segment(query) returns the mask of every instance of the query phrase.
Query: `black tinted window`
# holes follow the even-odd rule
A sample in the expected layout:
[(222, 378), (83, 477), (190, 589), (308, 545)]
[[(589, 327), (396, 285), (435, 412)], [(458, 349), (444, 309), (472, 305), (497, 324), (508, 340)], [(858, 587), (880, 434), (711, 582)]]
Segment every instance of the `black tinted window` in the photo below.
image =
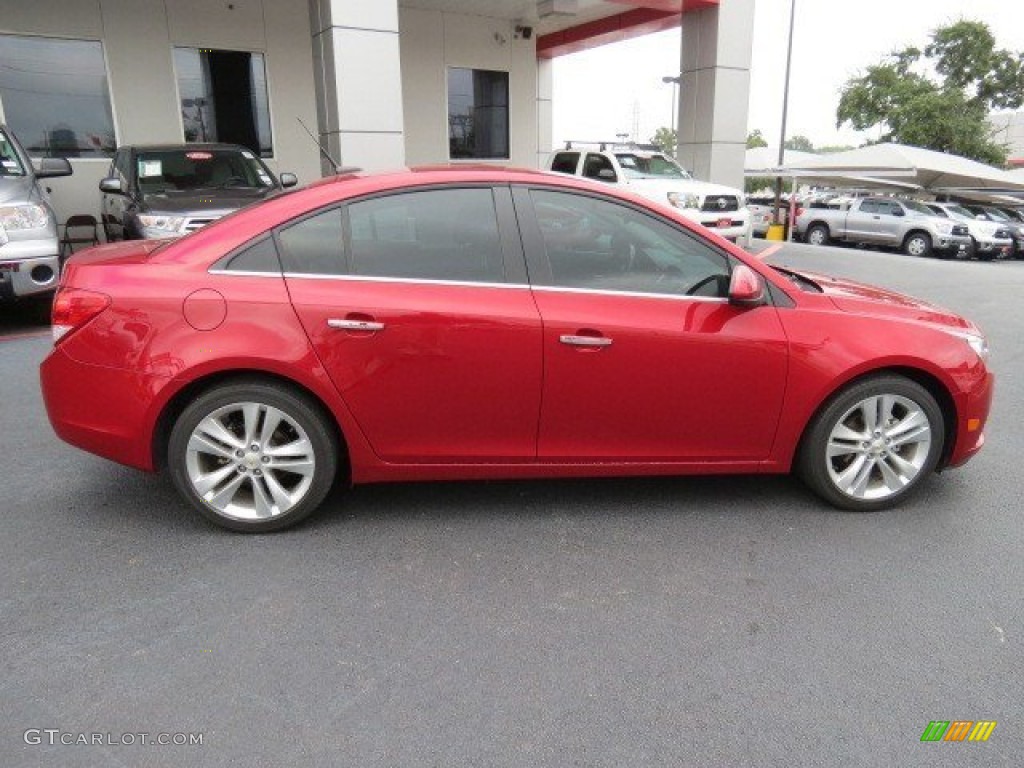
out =
[(565, 152), (556, 154), (551, 167), (552, 171), (571, 174), (575, 174), (578, 164), (580, 153), (576, 152)]
[(343, 253), (342, 218), (340, 209), (334, 208), (305, 219), (280, 231), (279, 238), (282, 250), (281, 259), (285, 271), (292, 273), (317, 274), (342, 274), (346, 272)]
[(533, 190), (531, 195), (552, 272), (552, 282), (556, 286), (605, 290), (713, 297), (727, 296), (729, 269), (726, 257), (698, 239), (650, 216), (623, 205), (576, 194)]
[(226, 269), (234, 271), (263, 272), (280, 272), (280, 265), (278, 260), (277, 251), (272, 238), (267, 237), (249, 246), (244, 250), (235, 255), (226, 265)]
[(617, 179), (612, 162), (602, 155), (596, 154), (588, 154), (585, 161), (583, 172), (584, 176), (605, 181), (614, 181)]
[(486, 282), (504, 282), (504, 272), (493, 196), (490, 189), (450, 189), (395, 194), (354, 203), (348, 206), (350, 233), (350, 257), (352, 274), (368, 276)]

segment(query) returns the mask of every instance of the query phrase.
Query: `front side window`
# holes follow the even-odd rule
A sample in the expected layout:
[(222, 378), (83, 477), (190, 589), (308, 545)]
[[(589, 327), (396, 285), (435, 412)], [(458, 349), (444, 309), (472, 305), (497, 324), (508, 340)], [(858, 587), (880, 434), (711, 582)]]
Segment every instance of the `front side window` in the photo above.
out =
[(610, 160), (602, 155), (594, 153), (589, 153), (586, 158), (584, 165), (583, 174), (586, 177), (609, 182), (613, 182), (617, 180), (617, 175), (613, 166)]
[(0, 128), (0, 176), (24, 176), (26, 172), (20, 157), (4, 131)]
[(273, 156), (268, 96), (264, 58), (262, 53), (186, 48), (174, 48), (174, 60), (180, 96), (185, 142), (222, 142), (242, 145), (262, 157)]
[(25, 149), (33, 156), (74, 158), (112, 156), (116, 143), (103, 49), (101, 42), (11, 35), (0, 35), (0, 96), (7, 122)]
[(508, 72), (459, 68), (448, 68), (448, 102), (449, 146), (451, 158), (509, 159), (509, 77)]
[(494, 200), (490, 188), (432, 190), (389, 195), (353, 203), (348, 206), (350, 267), (353, 275), (413, 279), (483, 282), (503, 282), (505, 278)]
[(650, 216), (623, 205), (578, 194), (532, 189), (531, 196), (555, 287), (707, 297), (726, 297), (728, 292), (729, 266), (725, 256), (693, 236), (688, 235)]
[(255, 155), (247, 150), (207, 149), (196, 148), (195, 150), (146, 150), (135, 154), (134, 169), (140, 191), (145, 195), (172, 195), (176, 192), (203, 190), (258, 190), (273, 187), (273, 181), (269, 171)]
[(616, 153), (616, 157), (626, 177), (642, 179), (653, 178), (690, 179), (691, 177), (687, 172), (670, 159), (662, 155), (640, 155), (632, 153)]

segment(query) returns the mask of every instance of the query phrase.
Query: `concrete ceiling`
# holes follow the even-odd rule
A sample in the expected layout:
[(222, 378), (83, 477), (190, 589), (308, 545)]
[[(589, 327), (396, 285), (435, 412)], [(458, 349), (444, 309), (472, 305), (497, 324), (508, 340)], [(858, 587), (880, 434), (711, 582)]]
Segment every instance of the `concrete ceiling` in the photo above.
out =
[(674, 5), (681, 6), (680, 0), (639, 0), (635, 2), (620, 0), (611, 2), (599, 0), (577, 0), (577, 13), (573, 15), (555, 15), (540, 19), (537, 12), (537, 0), (399, 0), (399, 6), (404, 7), (506, 19), (511, 21), (522, 20), (534, 26), (536, 35), (543, 35), (623, 13), (637, 7), (643, 7), (664, 10)]

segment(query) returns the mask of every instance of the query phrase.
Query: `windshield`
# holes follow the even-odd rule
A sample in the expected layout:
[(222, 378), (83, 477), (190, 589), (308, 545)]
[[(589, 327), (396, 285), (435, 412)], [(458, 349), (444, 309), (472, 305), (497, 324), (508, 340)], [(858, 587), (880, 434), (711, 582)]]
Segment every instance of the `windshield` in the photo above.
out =
[(959, 218), (964, 218), (973, 220), (977, 218), (972, 212), (960, 205), (956, 204), (951, 204), (946, 206), (947, 211)]
[(17, 176), (21, 177), (25, 176), (25, 170), (17, 153), (12, 143), (5, 132), (0, 129), (0, 176)]
[(674, 162), (665, 156), (656, 154), (648, 156), (644, 156), (631, 153), (616, 153), (616, 157), (625, 175), (630, 178), (658, 178), (691, 179), (690, 175)]
[(998, 209), (986, 208), (985, 207), (984, 212), (991, 220), (1005, 223), (1009, 223), (1011, 219)]
[(903, 203), (906, 207), (914, 212), (930, 216), (936, 216), (935, 212), (920, 202), (912, 200), (904, 200)]
[(275, 186), (273, 180), (265, 165), (248, 150), (220, 149), (175, 150), (143, 151), (136, 156), (136, 164), (139, 186), (143, 194), (161, 194), (169, 192), (214, 189), (264, 189)]

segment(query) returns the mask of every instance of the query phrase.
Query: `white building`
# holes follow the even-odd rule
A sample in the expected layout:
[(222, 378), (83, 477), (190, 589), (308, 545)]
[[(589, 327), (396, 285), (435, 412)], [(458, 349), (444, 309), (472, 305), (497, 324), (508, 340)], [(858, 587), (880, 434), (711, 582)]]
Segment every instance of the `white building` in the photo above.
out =
[[(126, 144), (215, 140), (245, 144), (260, 152), (274, 171), (294, 171), (304, 183), (331, 171), (301, 123), (309, 127), (341, 163), (371, 170), (435, 163), (491, 162), (536, 168), (551, 149), (551, 59), (563, 54), (682, 24), (679, 157), (701, 178), (742, 186), (754, 0), (0, 0), (0, 117), (35, 155), (69, 156), (75, 175), (50, 182), (59, 215), (95, 212), (99, 204), (98, 181), (106, 175), (113, 147)], [(595, 110), (601, 109), (601, 83), (586, 83), (593, 90)]]

